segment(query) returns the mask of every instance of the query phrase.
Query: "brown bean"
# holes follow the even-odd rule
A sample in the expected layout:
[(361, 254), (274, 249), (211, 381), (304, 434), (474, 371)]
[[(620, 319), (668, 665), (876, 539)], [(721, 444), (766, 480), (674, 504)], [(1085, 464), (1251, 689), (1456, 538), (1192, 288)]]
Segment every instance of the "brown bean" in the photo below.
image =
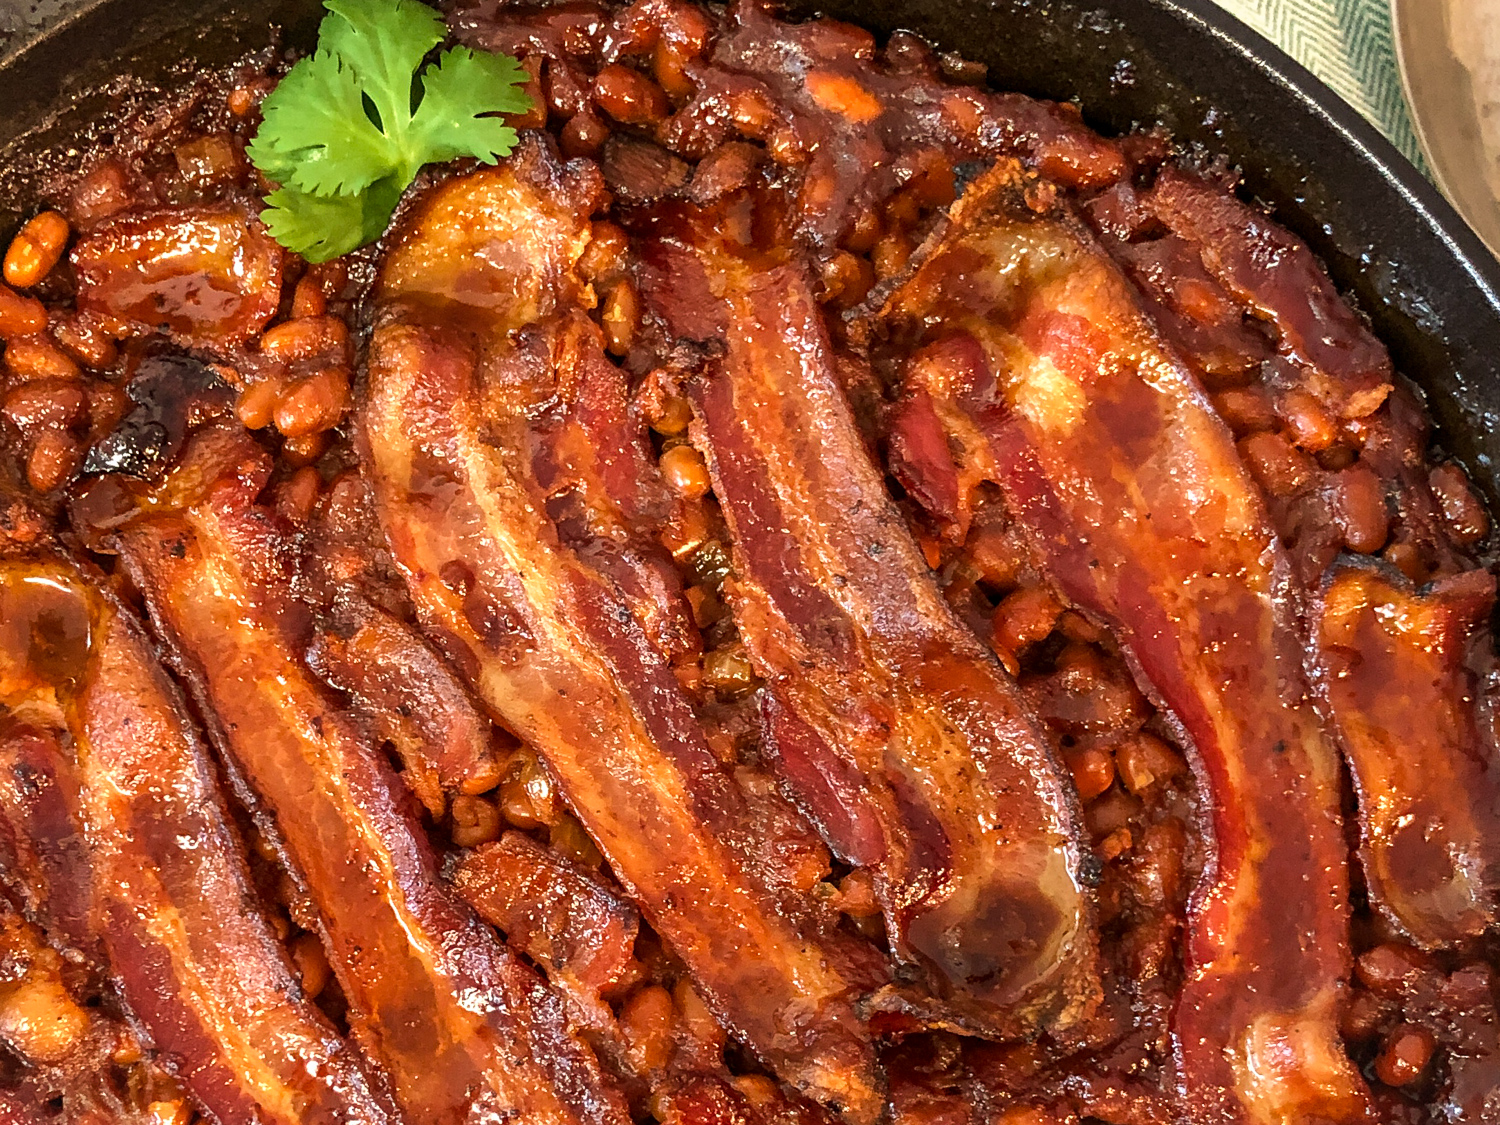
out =
[(1377, 994), (1399, 997), (1408, 991), (1424, 970), (1424, 959), (1415, 949), (1398, 943), (1384, 943), (1364, 952), (1356, 959), (1355, 972), (1360, 982)]
[(245, 387), (239, 394), (235, 407), (236, 416), (247, 429), (256, 430), (270, 425), (274, 418), (277, 403), (281, 396), (282, 382), (278, 378), (268, 377)]
[(651, 984), (636, 991), (628, 1000), (620, 1013), (619, 1020), (627, 1046), (627, 1056), (633, 1069), (644, 1075), (663, 1069), (671, 1059), (674, 1047), (674, 1028), (676, 1012), (671, 995), (661, 985)]
[(1283, 434), (1275, 432), (1257, 432), (1238, 442), (1239, 451), (1254, 477), (1274, 497), (1288, 496), (1312, 479), (1317, 467), (1306, 454), (1292, 445)]
[(346, 358), (349, 335), (347, 325), (338, 316), (318, 315), (287, 320), (266, 330), (260, 340), (260, 350), (283, 364), (320, 357)]
[(618, 282), (611, 288), (601, 311), (601, 319), (607, 350), (617, 357), (626, 355), (632, 346), (639, 326), (640, 316), (640, 302), (635, 285), (627, 279)]
[(703, 458), (692, 446), (683, 444), (669, 449), (661, 456), (660, 465), (663, 476), (669, 486), (683, 498), (689, 500), (701, 499), (711, 489), (711, 479)]
[(1139, 795), (1181, 774), (1187, 765), (1176, 751), (1161, 739), (1147, 732), (1139, 732), (1129, 738), (1116, 749), (1115, 760), (1122, 780), (1130, 792)]
[(675, 985), (672, 992), (675, 1008), (680, 1014), (680, 1024), (687, 1037), (692, 1040), (702, 1058), (715, 1061), (720, 1060), (728, 1038), (723, 1027), (698, 995), (687, 977), (682, 977)]
[(1390, 1001), (1365, 990), (1353, 989), (1340, 1016), (1340, 1033), (1346, 1039), (1357, 1042), (1370, 1039), (1379, 1033), (1380, 1028), (1396, 1009)]
[(516, 827), (526, 829), (547, 827), (556, 822), (563, 813), (550, 778), (532, 755), (519, 755), (515, 771), (500, 787), (500, 809), (507, 820)]
[(706, 654), (703, 661), (704, 679), (713, 690), (722, 695), (735, 695), (744, 693), (755, 686), (756, 678), (752, 666), (741, 645), (736, 644), (713, 650)]
[(1326, 410), (1316, 397), (1306, 391), (1294, 390), (1284, 395), (1279, 404), (1279, 413), (1286, 424), (1292, 441), (1300, 448), (1311, 453), (1316, 453), (1331, 446), (1339, 436), (1336, 420)]
[(305, 995), (310, 999), (315, 998), (325, 990), (332, 977), (331, 969), (321, 942), (314, 933), (303, 933), (293, 940), (290, 952), (299, 974)]
[(32, 297), (22, 295), (0, 284), (0, 340), (7, 341), (33, 336), (44, 331), (47, 326), (47, 313), (41, 302)]
[(1116, 773), (1114, 760), (1107, 750), (1097, 747), (1089, 747), (1067, 754), (1067, 764), (1072, 775), (1081, 801), (1085, 803), (1091, 802), (1108, 790), (1113, 783)]
[(460, 847), (475, 847), (499, 838), (501, 827), (500, 811), (494, 803), (482, 797), (458, 793), (453, 799), (450, 810), (452, 825), (450, 834), (454, 844)]
[(1429, 484), (1438, 502), (1455, 540), (1462, 545), (1469, 545), (1483, 538), (1489, 531), (1489, 517), (1484, 507), (1472, 491), (1466, 474), (1460, 466), (1450, 463), (1434, 466), (1429, 475)]
[(1383, 547), (1389, 534), (1389, 517), (1383, 484), (1377, 475), (1365, 465), (1356, 464), (1337, 474), (1333, 500), (1335, 513), (1343, 532), (1344, 541), (1350, 551), (1372, 555)]
[(850, 308), (865, 297), (875, 282), (875, 271), (868, 259), (845, 250), (836, 252), (823, 262), (821, 269), (821, 299), (839, 308)]
[(51, 333), (58, 343), (70, 356), (89, 369), (97, 371), (103, 370), (113, 365), (118, 357), (118, 349), (113, 339), (94, 321), (85, 315), (77, 314), (63, 314), (52, 323)]
[(680, 395), (666, 395), (662, 400), (659, 408), (651, 419), (650, 424), (653, 430), (665, 436), (678, 436), (686, 431), (692, 419), (692, 409), (687, 399)]
[(816, 69), (807, 73), (804, 79), (806, 93), (819, 108), (837, 115), (854, 124), (867, 124), (877, 119), (884, 112), (880, 100), (850, 74), (834, 70)]
[(1411, 1084), (1421, 1077), (1430, 1061), (1436, 1045), (1435, 1037), (1427, 1028), (1410, 1024), (1401, 1024), (1388, 1035), (1384, 1047), (1373, 1065), (1376, 1076), (1383, 1084), (1398, 1088)]
[(28, 380), (78, 380), (82, 374), (79, 365), (62, 351), (48, 335), (39, 334), (32, 336), (12, 339), (7, 342), (4, 354), (5, 363), (10, 372), (18, 378)]
[(293, 467), (309, 465), (318, 460), (328, 448), (330, 440), (326, 431), (289, 438), (282, 442), (281, 451), (284, 460)]
[(131, 201), (131, 176), (124, 164), (113, 158), (106, 158), (97, 164), (79, 180), (72, 191), (69, 206), (70, 215), (75, 225), (82, 225), (114, 214), (128, 206)]
[(126, 393), (122, 388), (106, 382), (96, 382), (88, 389), (89, 407), (89, 432), (92, 439), (96, 440), (113, 431), (132, 406)]
[(34, 380), (15, 386), (5, 395), (3, 407), (0, 412), (22, 431), (30, 431), (47, 428), (66, 429), (81, 425), (88, 417), (88, 397), (76, 381)]
[(28, 457), (26, 470), (28, 483), (38, 493), (50, 492), (64, 484), (75, 472), (82, 460), (82, 452), (77, 441), (63, 430), (46, 430), (39, 436)]
[(324, 315), (327, 309), (327, 299), (317, 279), (310, 276), (304, 276), (297, 283), (294, 289), (291, 310), (291, 316), (294, 321)]
[(626, 125), (650, 125), (665, 117), (668, 107), (666, 95), (662, 88), (651, 79), (636, 71), (619, 63), (613, 63), (601, 69), (595, 79), (593, 97), (595, 104), (612, 118)]
[(559, 143), (565, 155), (571, 158), (596, 156), (609, 136), (609, 128), (588, 110), (573, 115), (563, 126), (559, 135)]
[(251, 87), (245, 86), (233, 88), (226, 97), (226, 105), (232, 115), (239, 117), (245, 117), (254, 109), (258, 101), (255, 91)]
[(28, 221), (12, 239), (3, 261), (3, 276), (6, 283), (18, 289), (30, 288), (45, 278), (61, 258), (70, 235), (70, 227), (66, 220), (58, 211), (42, 211)]
[(1015, 590), (1004, 599), (996, 609), (992, 625), (994, 644), (1014, 654), (1018, 654), (1030, 645), (1047, 638), (1056, 624), (1063, 608), (1048, 590), (1039, 585)]
[(308, 377), (294, 381), (283, 393), (275, 406), (274, 419), (278, 430), (287, 438), (296, 438), (325, 431), (337, 425), (349, 403), (349, 373), (341, 367), (330, 367)]
[(1276, 415), (1269, 397), (1263, 389), (1258, 387), (1242, 387), (1223, 390), (1213, 396), (1213, 403), (1216, 410), (1238, 437), (1254, 432), (1272, 429), (1276, 421)]

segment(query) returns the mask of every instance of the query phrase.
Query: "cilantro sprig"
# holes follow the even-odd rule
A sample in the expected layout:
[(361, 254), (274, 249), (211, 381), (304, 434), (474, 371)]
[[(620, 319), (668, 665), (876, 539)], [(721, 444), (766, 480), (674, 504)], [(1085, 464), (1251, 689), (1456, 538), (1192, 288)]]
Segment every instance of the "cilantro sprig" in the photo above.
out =
[(279, 187), (268, 195), (262, 219), (277, 242), (314, 262), (326, 261), (377, 239), (385, 230), (399, 197), (424, 165), (471, 156), (489, 165), (512, 151), (518, 137), (499, 114), (523, 113), (532, 105), (522, 87), (526, 71), (510, 56), (455, 46), (424, 67), (424, 59), (442, 40), (446, 31), (440, 14), (418, 0), (324, 0), (329, 13), (320, 25), (317, 51), (296, 64), (262, 103), (263, 122), (246, 152), (255, 166)]

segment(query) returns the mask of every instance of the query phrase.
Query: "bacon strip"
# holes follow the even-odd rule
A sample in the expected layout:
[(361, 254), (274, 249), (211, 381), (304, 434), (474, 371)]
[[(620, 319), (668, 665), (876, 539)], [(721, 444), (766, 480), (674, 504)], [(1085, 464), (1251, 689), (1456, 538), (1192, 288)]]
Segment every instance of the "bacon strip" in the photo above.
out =
[(327, 682), (352, 696), (355, 708), (400, 752), (408, 782), (431, 814), (441, 817), (445, 807), (444, 790), (478, 794), (493, 788), (501, 769), (492, 748), (490, 727), (451, 668), (408, 624), (356, 594), (339, 598), (332, 612), (332, 626), (316, 637), (307, 655), (310, 666)]
[(155, 507), (117, 533), (116, 543), (218, 744), (316, 905), (330, 961), (351, 1007), (350, 1020), (359, 1039), (388, 1072), (398, 1103), (411, 1120), (456, 1123), (494, 1115), (567, 1125), (617, 1125), (628, 1120), (624, 1105), (566, 1020), (561, 1001), (439, 883), (434, 856), (405, 800), (399, 778), (352, 727), (294, 655), (293, 639), (302, 610), (291, 600), (286, 529), (254, 502), (269, 469), (263, 453), (247, 439), (223, 476), (189, 468), (182, 474), (205, 481), (204, 497), (174, 510)]
[[(35, 730), (23, 751), (34, 794), (27, 823), (46, 874), (47, 910), (78, 945), (102, 944), (122, 995), (164, 1062), (182, 1077), (200, 1103), (222, 1122), (389, 1122), (395, 1117), (354, 1049), (303, 998), (283, 948), (255, 903), (245, 859), (214, 784), (213, 767), (138, 625), (71, 563), (52, 556), (0, 562), (0, 693), (6, 708), (36, 723), (45, 717), (72, 742), (67, 758), (58, 742)], [(79, 909), (89, 887), (67, 849), (85, 845), (92, 872), (92, 910)], [(53, 814), (74, 803), (77, 818), (67, 836)], [(16, 778), (22, 763), (12, 758), (7, 780)]]
[(601, 994), (620, 981), (632, 958), (639, 924), (638, 912), (593, 872), (572, 863), (521, 833), (508, 831), (499, 841), (484, 845), (464, 858), (453, 875), (456, 887), (479, 914), (502, 931), (512, 947), (541, 964), (549, 977), (592, 1013), (610, 1017)]
[[(588, 203), (566, 212), (553, 161), (539, 147), (527, 149), (500, 168), (448, 182), (417, 207), (384, 267), (359, 432), (364, 465), (393, 550), (427, 630), (469, 678), (488, 707), (539, 753), (575, 812), (652, 924), (688, 966), (700, 994), (729, 1029), (795, 1087), (863, 1124), (879, 1118), (883, 1097), (869, 1038), (854, 1006), (874, 981), (851, 957), (868, 949), (821, 930), (806, 906), (769, 888), (754, 864), (747, 801), (714, 757), (679, 684), (617, 585), (562, 541), (538, 482), (527, 438), (528, 418), (555, 383), (557, 330), (536, 322), (577, 292), (572, 267), (584, 245)], [(484, 252), (486, 245), (508, 246), (512, 230), (528, 243), (528, 256)], [(454, 245), (453, 230), (463, 230), (475, 245)]]
[(1176, 235), (1194, 245), (1210, 273), (1256, 314), (1275, 325), (1284, 354), (1304, 369), (1310, 388), (1342, 418), (1361, 418), (1373, 412), (1391, 392), (1393, 373), (1389, 355), (1340, 295), (1308, 246), (1270, 220), (1268, 215), (1244, 203), (1218, 185), (1170, 165), (1162, 170), (1143, 204)]
[[(700, 442), (709, 455), (716, 494), (732, 534), (735, 565), (731, 605), (756, 671), (769, 682), (768, 727), (787, 774), (837, 850), (850, 861), (875, 868), (892, 947), (899, 959), (922, 967), (953, 1026), (1000, 1037), (1075, 1031), (1099, 999), (1096, 946), (1076, 801), (1008, 676), (948, 607), (869, 457), (834, 372), (832, 350), (803, 269), (792, 265), (756, 266), (712, 236), (699, 234), (656, 253), (696, 255), (722, 297), (724, 356), (691, 385)], [(694, 274), (667, 266), (663, 285)], [(669, 309), (689, 298), (666, 297)]]
[(1337, 1001), (1349, 967), (1347, 858), (1341, 832), (1338, 761), (1307, 698), (1285, 558), (1231, 439), (1194, 382), (1140, 312), (1127, 282), (1070, 215), (1048, 209), (1015, 167), (1001, 165), (972, 186), (918, 266), (880, 313), (882, 327), (904, 345), (940, 341), (911, 362), (906, 378), (929, 393), (959, 442), (986, 462), (1064, 596), (1113, 627), (1148, 685), (1189, 736), (1215, 851), (1190, 904), (1187, 978), (1173, 1020), (1180, 1092), (1189, 1119), (1267, 1123), (1291, 1120), (1363, 1121), (1371, 1114), (1368, 1092), (1340, 1046)]
[(1482, 731), (1478, 709), (1483, 688), (1475, 657), (1492, 664), (1488, 625), (1495, 598), (1495, 578), (1486, 571), (1469, 571), (1418, 594), (1407, 581), (1370, 566), (1345, 564), (1331, 572), (1317, 608), (1316, 654), (1321, 674), (1318, 684), (1337, 728), (1358, 793), (1362, 859), (1371, 903), (1412, 940), (1428, 949), (1449, 946), (1480, 935), (1496, 922), (1500, 880), (1500, 767), (1491, 726)]

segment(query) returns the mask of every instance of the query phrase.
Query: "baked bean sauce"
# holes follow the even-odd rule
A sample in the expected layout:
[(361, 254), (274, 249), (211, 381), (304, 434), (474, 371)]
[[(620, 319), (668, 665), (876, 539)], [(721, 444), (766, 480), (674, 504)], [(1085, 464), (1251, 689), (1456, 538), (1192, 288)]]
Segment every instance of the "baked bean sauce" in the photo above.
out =
[[(266, 184), (243, 155), (287, 58), (261, 56), (125, 108), (13, 235), (0, 288), (0, 521), (8, 557), (61, 547), (158, 633), (201, 712), (194, 650), (159, 620), (152, 573), (124, 546), (177, 512), (207, 552), (211, 527), (245, 553), (241, 582), (285, 582), (261, 600), (328, 712), (397, 782), (444, 894), (497, 930), (597, 1061), (608, 1094), (575, 1115), (680, 1122), (891, 1118), (897, 1122), (1500, 1121), (1495, 908), (1500, 889), (1500, 766), (1494, 729), (1489, 516), (1461, 466), (1441, 456), (1418, 398), (1303, 244), (1237, 196), (1233, 172), (1180, 154), (1159, 131), (1104, 138), (1075, 107), (989, 90), (983, 68), (901, 32), (886, 39), (830, 19), (791, 23), (747, 0), (722, 8), (671, 0), (531, 6), (479, 0), (448, 12), (455, 41), (518, 56), (536, 106), (516, 122), (580, 238), (539, 286), (541, 315), (496, 337), (474, 305), (446, 307), (410, 261), (380, 281), (391, 249), (424, 237), (424, 200), (465, 190), (466, 163), (424, 172), (384, 243), (314, 266), (277, 246), (256, 217)], [(684, 941), (672, 898), (653, 895), (560, 765), (555, 751), (495, 699), (550, 647), (620, 661), (603, 641), (542, 635), (524, 566), (504, 584), (484, 558), (455, 557), (430, 578), (454, 617), (434, 618), (369, 474), (365, 355), (372, 327), (394, 323), (426, 340), (431, 371), (479, 363), (474, 434), (535, 497), (545, 539), (599, 580), (674, 694), (719, 788), (711, 811), (768, 910), (838, 963), (869, 1064), (848, 1062), (844, 1094), (767, 1045)], [(1212, 718), (1175, 713), (1130, 605), (1113, 617), (1073, 596), (1016, 474), (992, 467), (1010, 416), (1067, 440), (1096, 413), (1108, 450), (1139, 453), (1187, 491), (1219, 488), (1188, 448), (1228, 449), (1251, 529), (1263, 520), (1281, 560), (1274, 596), (1299, 651), (1260, 652), (1250, 634), (1201, 637), (1284, 665), (1283, 701), (1320, 722), (1347, 867), (1308, 887), (1268, 865), (1252, 886), (1221, 881), (1235, 847), (1214, 804), (1234, 783), (1192, 739)], [(190, 1058), (167, 1058), (98, 949), (64, 927), (14, 831), (36, 804), (38, 739), (65, 758), (86, 752), (15, 697), (1, 698), (0, 1118), (188, 1123), (198, 1115)], [(952, 778), (989, 793), (982, 738), (940, 709), (959, 679), (920, 685), (939, 655), (902, 636), (964, 637), (944, 676), (985, 676), (984, 707), (1014, 708), (1058, 845), (1070, 896), (980, 907), (935, 937), (921, 905), (962, 884)], [(1223, 1049), (1239, 1061), (1214, 1101), (1197, 1096), (1179, 1003), (1214, 930), (1256, 949), (1285, 901), (1326, 892), (1340, 947), (1329, 982), (1332, 1064), (1311, 1059), (1313, 1033), (1270, 1012)], [(236, 763), (225, 791), (259, 903), (305, 994), (341, 1035), (362, 1029), (330, 911)], [(1088, 389), (1152, 371), (1061, 296), (1045, 325), (974, 281), (993, 269), (1035, 304), (1064, 253), (1043, 252), (1042, 227), (1113, 279), (1183, 385), (1206, 438), (1086, 401)], [(8, 600), (0, 635), (59, 700), (78, 691), (90, 635), (42, 585)], [(918, 332), (899, 318), (981, 210), (973, 196), (1008, 166), (1014, 258), (955, 266)], [(472, 542), (460, 422), (425, 452), (413, 418), (410, 501), (452, 516), (454, 543)], [(733, 399), (777, 422), (730, 433), (713, 388), (784, 354), (818, 392)], [(1016, 998), (1024, 1016), (969, 1001), (1010, 994), (999, 975), (1052, 959), (1073, 964), (1057, 999)], [(802, 456), (860, 460), (861, 496), (796, 494)], [(782, 351), (758, 341), (767, 286), (783, 311), (810, 296)], [(844, 534), (907, 598), (876, 596), (853, 564), (831, 569)], [(790, 654), (850, 685), (848, 699), (799, 694)], [(982, 944), (1066, 932), (1073, 947), (1002, 954)], [(220, 719), (197, 713), (224, 754)]]

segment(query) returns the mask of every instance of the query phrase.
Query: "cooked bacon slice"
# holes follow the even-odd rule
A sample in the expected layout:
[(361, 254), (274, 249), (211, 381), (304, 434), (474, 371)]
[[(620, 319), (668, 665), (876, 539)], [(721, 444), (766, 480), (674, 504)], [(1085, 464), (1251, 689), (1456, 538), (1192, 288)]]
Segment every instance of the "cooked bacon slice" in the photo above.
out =
[[(21, 751), (36, 795), (28, 822), (48, 876), (46, 914), (61, 918), (63, 931), (78, 945), (102, 944), (121, 994), (165, 1064), (181, 1076), (201, 1104), (221, 1122), (388, 1122), (395, 1118), (357, 1053), (302, 996), (285, 951), (254, 902), (246, 861), (215, 786), (213, 767), (186, 715), (183, 702), (133, 618), (72, 563), (51, 555), (0, 562), (0, 695), (9, 709), (66, 734), (69, 750), (40, 730)], [(81, 888), (64, 846), (86, 847), (93, 882)], [(43, 812), (71, 804), (75, 811), (71, 842)], [(79, 899), (92, 890), (92, 910), (79, 911)], [(23, 763), (8, 755), (9, 782)]]
[(284, 253), (247, 206), (219, 203), (211, 206), (177, 208), (151, 214), (129, 214), (108, 220), (81, 237), (70, 256), (78, 282), (78, 310), (99, 315), (113, 332), (146, 335), (160, 332), (187, 346), (220, 347), (253, 340), (275, 314), (279, 304)]
[(40, 714), (26, 714), (34, 709), (6, 700), (4, 717), (0, 719), (0, 874), (16, 900), (31, 918), (43, 920), (53, 941), (79, 955), (96, 969), (104, 965), (107, 958), (93, 912), (91, 863), (88, 845), (79, 827), (84, 823), (76, 780), (60, 743), (61, 731), (50, 727), (55, 720), (52, 706), (44, 707)]
[(632, 959), (640, 921), (636, 909), (592, 871), (571, 862), (523, 834), (509, 831), (497, 842), (485, 844), (464, 858), (453, 875), (455, 886), (480, 915), (504, 933), (511, 947), (541, 964), (552, 980), (592, 1013), (608, 1015), (601, 995), (621, 980)]
[(401, 754), (407, 782), (434, 817), (443, 815), (446, 791), (481, 793), (493, 788), (501, 769), (492, 748), (489, 722), (476, 710), (467, 690), (446, 662), (405, 622), (354, 593), (340, 599), (333, 608), (329, 627), (318, 634), (308, 652), (309, 665), (328, 683), (350, 694), (355, 707)]
[(1371, 565), (1344, 564), (1331, 572), (1315, 614), (1320, 684), (1358, 791), (1362, 858), (1371, 905), (1415, 942), (1427, 948), (1450, 946), (1479, 936), (1496, 921), (1500, 879), (1500, 761), (1492, 726), (1480, 723), (1483, 665), (1492, 663), (1488, 625), (1495, 598), (1495, 578), (1486, 571), (1470, 571), (1419, 593), (1404, 579)]
[(1361, 418), (1373, 412), (1391, 392), (1393, 373), (1388, 352), (1342, 298), (1307, 245), (1219, 185), (1171, 165), (1163, 169), (1143, 203), (1150, 213), (1199, 251), (1203, 265), (1255, 315), (1273, 323), (1284, 354), (1303, 368), (1309, 387), (1342, 418)]
[[(747, 800), (715, 758), (671, 669), (631, 609), (631, 599), (581, 550), (572, 549), (550, 516), (527, 434), (538, 405), (556, 405), (558, 342), (569, 322), (535, 323), (549, 310), (563, 309), (579, 290), (572, 268), (587, 239), (588, 199), (569, 210), (554, 158), (539, 146), (525, 148), (506, 165), (443, 184), (415, 209), (384, 266), (359, 433), (363, 462), (393, 550), (426, 629), (463, 671), (494, 713), (538, 752), (574, 811), (659, 934), (685, 962), (701, 995), (728, 1029), (794, 1087), (864, 1124), (879, 1118), (883, 1098), (870, 1041), (854, 1005), (875, 983), (862, 961), (869, 948), (824, 931), (806, 904), (774, 891), (758, 868)], [(475, 246), (507, 246), (519, 231), (529, 254), (476, 252)]]
[(698, 344), (721, 344), (724, 352), (690, 387), (717, 497), (733, 537), (734, 569), (730, 602), (756, 672), (768, 681), (767, 727), (788, 779), (843, 858), (876, 871), (890, 940), (897, 957), (921, 968), (942, 1000), (940, 1022), (996, 1037), (1075, 1032), (1099, 998), (1096, 947), (1077, 804), (1012, 681), (949, 609), (871, 460), (837, 380), (830, 344), (803, 267), (753, 264), (712, 232), (717, 225), (706, 213), (683, 235), (646, 252), (664, 265), (650, 294), (670, 310), (693, 299), (659, 291), (698, 272), (675, 268), (675, 259), (691, 254), (716, 282), (696, 299), (718, 305), (723, 332)]
[(1179, 1084), (1187, 1118), (1266, 1123), (1292, 1120), (1363, 1121), (1371, 1112), (1366, 1088), (1339, 1043), (1336, 1007), (1349, 964), (1347, 856), (1341, 830), (1338, 760), (1307, 697), (1293, 605), (1286, 590), (1289, 566), (1230, 437), (1192, 379), (1140, 312), (1128, 283), (1072, 216), (1047, 204), (1014, 166), (1000, 165), (974, 184), (881, 314), (881, 327), (904, 347), (933, 342), (911, 360), (906, 378), (929, 393), (958, 444), (986, 463), (1063, 595), (1114, 628), (1153, 694), (1182, 725), (1193, 749), (1214, 852), (1190, 904), (1186, 980), (1173, 1020)]
[(561, 1000), (439, 883), (436, 862), (391, 767), (357, 733), (294, 654), (301, 609), (291, 596), (287, 529), (255, 502), (269, 467), (265, 455), (241, 432), (241, 448), (208, 439), (200, 444), (229, 467), (220, 477), (195, 463), (191, 447), (179, 475), (204, 484), (196, 503), (169, 481), (182, 507), (148, 506), (114, 541), (225, 756), (318, 910), (321, 935), (350, 1007), (350, 1020), (362, 1044), (387, 1070), (397, 1101), (411, 1120), (456, 1123), (498, 1114), (563, 1125), (617, 1125), (628, 1120), (623, 1103), (565, 1017)]

